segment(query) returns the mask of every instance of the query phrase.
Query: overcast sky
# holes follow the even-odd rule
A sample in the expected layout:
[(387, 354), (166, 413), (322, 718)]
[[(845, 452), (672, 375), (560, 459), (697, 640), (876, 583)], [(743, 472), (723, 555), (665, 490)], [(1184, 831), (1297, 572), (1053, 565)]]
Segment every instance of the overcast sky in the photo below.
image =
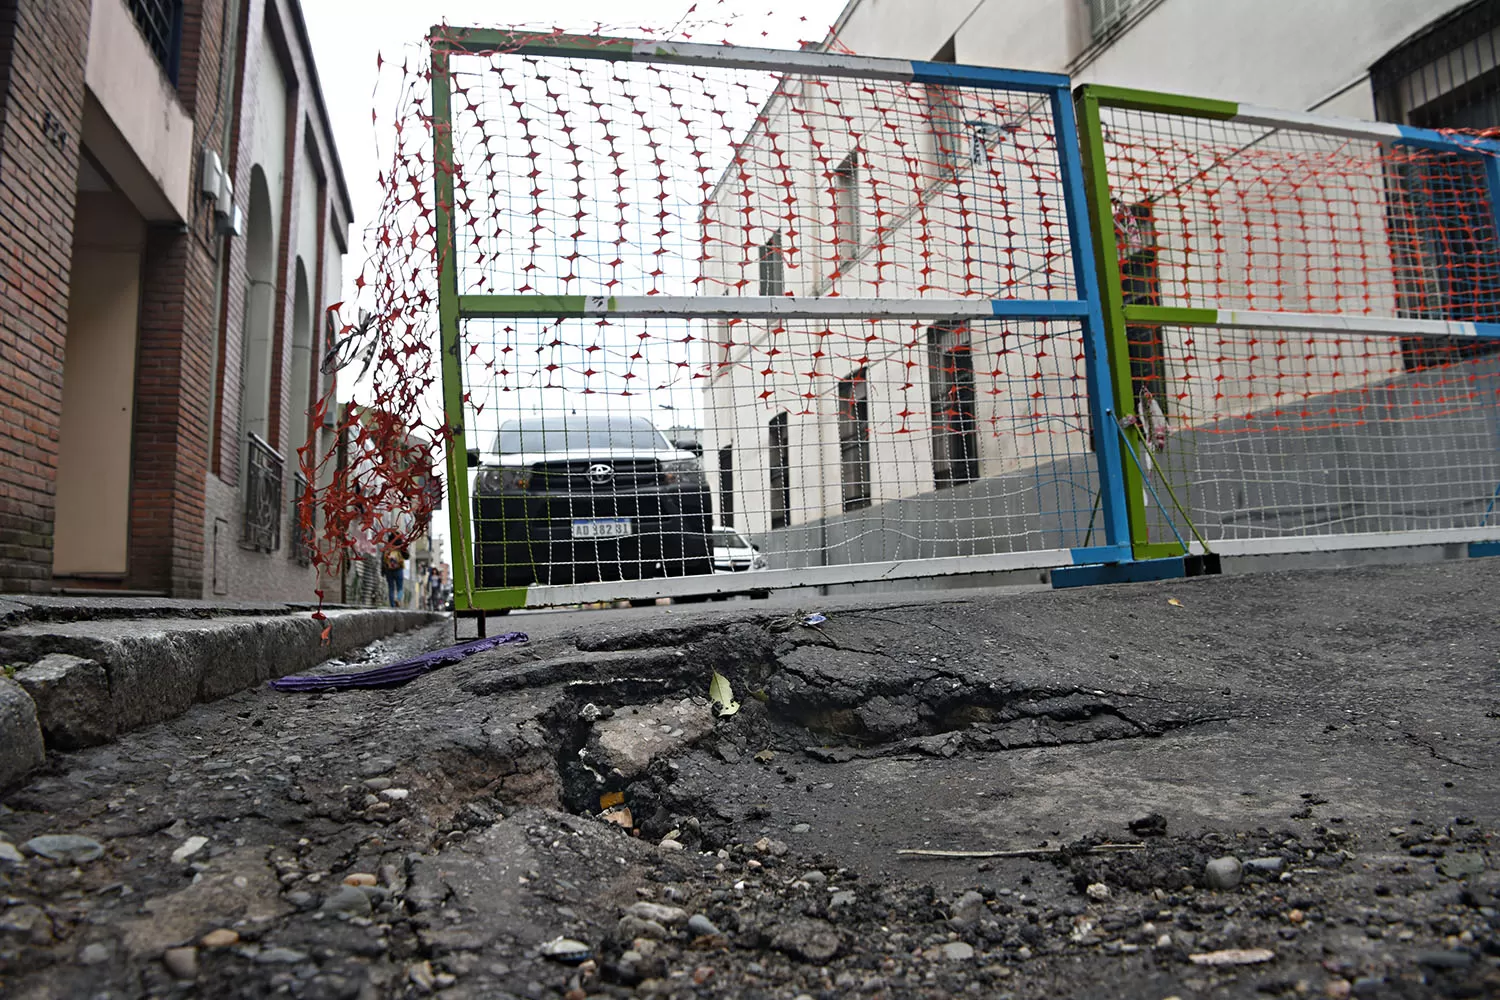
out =
[[(534, 6), (481, 0), (437, 0), (427, 3), (397, 0), (301, 0), (354, 211), (350, 256), (344, 268), (346, 283), (352, 283), (364, 260), (363, 231), (378, 208), (381, 192), (376, 178), (383, 165), (377, 155), (389, 155), (390, 137), (377, 135), (377, 128), (390, 128), (393, 107), (389, 94), (376, 94), (378, 52), (386, 59), (385, 83), (396, 79), (391, 71), (408, 51), (418, 57), (428, 30), (436, 23), (500, 28), (512, 24), (515, 12), (538, 9)], [(753, 9), (753, 0), (740, 0), (692, 5), (686, 0), (557, 0), (544, 5), (552, 20), (527, 22), (528, 26), (587, 32), (602, 24), (611, 34), (636, 35), (641, 27), (691, 26), (706, 19), (722, 25), (700, 30), (693, 40), (794, 48), (801, 39), (821, 40), (842, 6), (842, 0), (801, 0), (794, 14)], [(371, 108), (379, 112), (380, 122), (372, 126)]]

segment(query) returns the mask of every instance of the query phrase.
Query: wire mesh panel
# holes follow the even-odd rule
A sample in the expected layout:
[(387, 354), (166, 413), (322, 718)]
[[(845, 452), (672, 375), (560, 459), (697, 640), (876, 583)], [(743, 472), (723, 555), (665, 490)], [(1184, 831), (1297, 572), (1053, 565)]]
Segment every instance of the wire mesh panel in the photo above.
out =
[(439, 226), (453, 229), (444, 292), (448, 414), (470, 459), (449, 475), (464, 497), (454, 550), (473, 552), (473, 606), (704, 594), (1118, 559), (1124, 552), (1116, 441), (1096, 456), (1097, 394), (1110, 386), (1090, 359), (1104, 347), (1066, 78), (818, 53), (457, 31), (434, 37)]
[(1399, 338), (1208, 327), (1132, 327), (1141, 360), (1131, 375), (1138, 400), (1145, 401), (1140, 457), (1147, 473), (1143, 499), (1150, 542), (1184, 545), (1202, 540), (1215, 552), (1256, 551), (1238, 540), (1282, 540), (1285, 548), (1318, 547), (1323, 540), (1374, 534), (1405, 536), (1440, 532), (1455, 540), (1491, 537), (1500, 526), (1494, 510), (1500, 475), (1500, 358), (1474, 358), (1471, 341), (1423, 341), (1422, 364), (1411, 365)]
[(1490, 510), (1500, 479), (1494, 363), (1484, 360), (1500, 343), (1500, 243), (1496, 230), (1497, 146), (1469, 137), (1109, 88), (1083, 87), (1078, 97), (1103, 269), (1121, 425), (1129, 450), (1127, 495), (1138, 556), (1205, 548), (1222, 552), (1413, 543), (1417, 534), (1452, 539), (1499, 537)]
[(1490, 319), (1500, 315), (1500, 256), (1484, 157), (1468, 152), (1388, 144), (1375, 138), (1106, 107), (1101, 110), (1103, 145), (1113, 201), (1127, 251), (1151, 251), (1150, 273), (1133, 275), (1132, 293), (1142, 304), (1392, 317)]
[(465, 195), (457, 204), (459, 293), (597, 295), (763, 295), (763, 263), (773, 257), (782, 274), (775, 295), (1077, 299), (1053, 116), (1047, 95), (990, 87), (782, 73), (715, 66), (631, 61), (628, 47), (602, 45), (584, 56), (523, 50), (454, 58), (452, 65), (455, 180)]
[[(486, 456), (473, 481), (478, 580), (484, 586), (560, 584), (1065, 549), (1103, 543), (1080, 323), (1055, 321), (757, 321), (730, 319), (473, 320), (464, 323), (467, 438)], [(714, 360), (694, 359), (695, 349), (753, 325), (761, 328), (760, 348), (713, 351)], [(644, 336), (664, 342), (664, 350), (632, 360)], [(687, 393), (691, 420), (663, 407)], [(717, 546), (700, 541), (717, 527), (726, 528)]]

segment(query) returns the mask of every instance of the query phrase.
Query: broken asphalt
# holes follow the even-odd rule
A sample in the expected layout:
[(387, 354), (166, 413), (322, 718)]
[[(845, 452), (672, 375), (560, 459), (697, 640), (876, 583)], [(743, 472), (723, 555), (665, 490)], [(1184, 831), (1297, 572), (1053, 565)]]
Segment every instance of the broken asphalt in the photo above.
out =
[[(748, 605), (553, 621), (529, 643), (478, 654), (398, 689), (310, 695), (248, 690), (94, 749), (50, 756), (46, 770), (1, 800), (0, 880), (0, 990), (18, 997), (722, 997), (914, 997), (1485, 996), (1500, 992), (1495, 737), (1500, 718), (1493, 560), (1434, 565), (1231, 577), (1066, 592), (970, 594), (818, 607), (828, 620), (808, 627), (799, 613)], [(387, 660), (451, 642), (442, 625), (385, 642), (373, 655)], [(715, 719), (705, 695), (715, 669), (731, 682), (740, 710)], [(1006, 851), (995, 858), (913, 855), (910, 851)], [(87, 837), (80, 854), (37, 836)]]

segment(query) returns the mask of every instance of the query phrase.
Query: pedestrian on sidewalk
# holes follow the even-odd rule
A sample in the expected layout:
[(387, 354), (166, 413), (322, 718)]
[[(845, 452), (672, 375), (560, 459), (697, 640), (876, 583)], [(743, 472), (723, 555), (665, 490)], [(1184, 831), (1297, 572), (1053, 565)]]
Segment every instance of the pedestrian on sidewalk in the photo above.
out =
[(408, 547), (404, 539), (398, 532), (391, 531), (382, 555), (382, 571), (387, 587), (389, 606), (393, 608), (397, 607), (404, 601), (404, 582), (406, 562), (409, 557)]

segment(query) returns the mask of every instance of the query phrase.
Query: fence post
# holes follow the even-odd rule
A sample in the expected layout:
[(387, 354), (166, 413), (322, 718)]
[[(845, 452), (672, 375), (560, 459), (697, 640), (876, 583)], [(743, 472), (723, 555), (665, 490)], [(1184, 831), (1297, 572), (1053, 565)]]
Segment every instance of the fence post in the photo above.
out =
[(474, 550), (468, 531), (468, 493), (465, 430), (462, 424), (463, 401), (454, 223), (452, 212), (454, 193), (454, 160), (451, 106), (451, 86), (448, 49), (435, 41), (431, 48), (432, 123), (434, 147), (435, 214), (442, 381), (448, 436), (446, 447), (454, 600), (455, 611), (469, 608), (472, 602)]

